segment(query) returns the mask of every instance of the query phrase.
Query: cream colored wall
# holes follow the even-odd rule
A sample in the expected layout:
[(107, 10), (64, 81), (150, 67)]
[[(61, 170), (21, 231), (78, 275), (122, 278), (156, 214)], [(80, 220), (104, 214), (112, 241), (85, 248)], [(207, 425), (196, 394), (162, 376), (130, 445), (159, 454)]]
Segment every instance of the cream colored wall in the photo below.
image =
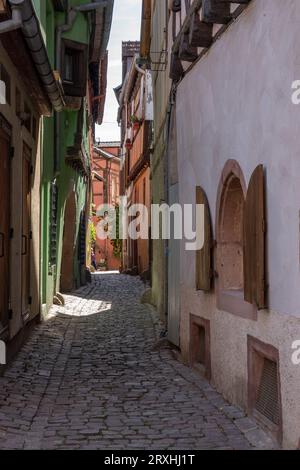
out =
[(259, 312), (257, 322), (240, 318), (216, 308), (216, 299), (214, 294), (206, 294), (187, 287), (182, 282), (181, 289), (181, 350), (183, 358), (188, 363), (190, 334), (189, 323), (190, 314), (197, 315), (210, 320), (211, 336), (211, 350), (212, 382), (221, 393), (231, 402), (247, 409), (247, 335), (251, 335), (267, 344), (271, 344), (279, 350), (283, 423), (283, 447), (292, 449), (298, 446), (300, 435), (300, 408), (299, 403), (300, 367), (293, 364), (292, 359), (292, 343), (300, 338), (300, 328), (299, 319), (292, 316), (286, 316), (272, 310)]
[(216, 309), (215, 293), (207, 294), (195, 291), (195, 253), (181, 249), (181, 346), (183, 355), (187, 360), (189, 345), (189, 313), (211, 319), (212, 380), (230, 401), (246, 407), (247, 403), (247, 333), (279, 349), (283, 415), (284, 447), (293, 448), (298, 446), (300, 435), (300, 406), (298, 398), (300, 382), (300, 366), (292, 363), (292, 343), (300, 338), (300, 312), (299, 215), (300, 186), (299, 133), (300, 107), (291, 103), (291, 83), (300, 77), (298, 38), (299, 32), (297, 19), (300, 15), (300, 3), (296, 0), (289, 0), (283, 15), (281, 0), (253, 0), (245, 11), (228, 29), (186, 76), (177, 89), (177, 133), (180, 186), (180, 203), (195, 203), (195, 187), (200, 184), (206, 192), (212, 215), (214, 238), (215, 229), (217, 190), (223, 168), (228, 159), (234, 159), (239, 162), (248, 185), (251, 174), (258, 164), (264, 164), (266, 172), (267, 226), (267, 255), (270, 311), (259, 311), (257, 323)]
[[(11, 226), (14, 230), (14, 235), (10, 245), (10, 288), (11, 308), (13, 312), (13, 316), (9, 326), (10, 332), (10, 338), (14, 337), (23, 326), (23, 320), (21, 314), (21, 286), (22, 216), (22, 169), (23, 141), (32, 149), (32, 164), (34, 167), (34, 173), (32, 176), (32, 189), (31, 200), (32, 222), (33, 239), (31, 242), (31, 279), (32, 293), (31, 319), (40, 312), (39, 299), (40, 255), (40, 156), (39, 147), (25, 127), (21, 125), (19, 118), (15, 115), (15, 88), (18, 87), (24, 100), (25, 98), (33, 113), (33, 108), (27, 91), (23, 86), (19, 73), (10, 60), (0, 41), (0, 61), (5, 67), (11, 78), (11, 105), (0, 105), (0, 112), (10, 124), (13, 130), (12, 145), (14, 148), (14, 156), (11, 162)], [(34, 112), (38, 126), (39, 120), (39, 116)]]

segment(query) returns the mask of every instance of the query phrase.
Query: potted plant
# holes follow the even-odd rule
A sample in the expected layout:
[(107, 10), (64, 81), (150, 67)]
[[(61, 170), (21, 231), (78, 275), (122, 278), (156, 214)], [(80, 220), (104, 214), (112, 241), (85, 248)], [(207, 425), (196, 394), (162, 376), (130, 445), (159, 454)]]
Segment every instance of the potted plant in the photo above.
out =
[(130, 119), (131, 121), (132, 126), (134, 130), (138, 130), (139, 129), (141, 124), (141, 120), (135, 115), (132, 115)]
[(127, 150), (131, 150), (133, 145), (131, 139), (127, 138), (129, 139), (126, 140), (125, 147)]

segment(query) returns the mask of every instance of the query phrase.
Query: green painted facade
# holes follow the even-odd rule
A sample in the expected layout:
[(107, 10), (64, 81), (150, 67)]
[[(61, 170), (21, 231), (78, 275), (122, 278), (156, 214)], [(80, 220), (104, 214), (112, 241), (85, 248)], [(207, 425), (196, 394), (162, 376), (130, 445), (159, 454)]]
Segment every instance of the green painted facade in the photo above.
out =
[[(73, 263), (73, 272), (74, 288), (79, 287), (84, 281), (82, 274), (82, 266), (78, 257), (79, 230), (81, 215), (86, 208), (86, 204), (88, 187), (86, 178), (67, 164), (65, 160), (68, 147), (73, 147), (80, 112), (66, 109), (60, 113), (59, 120), (60, 135), (57, 159), (58, 163), (56, 172), (54, 162), (56, 149), (55, 144), (55, 113), (50, 117), (43, 117), (41, 137), (42, 156), (41, 199), (41, 232), (42, 236), (41, 245), (41, 303), (43, 307), (42, 312), (46, 312), (52, 304), (55, 294), (60, 291), (61, 264), (63, 255), (63, 238), (65, 223), (65, 210), (66, 202), (70, 193), (74, 188), (76, 201), (75, 244)], [(55, 52), (56, 27), (66, 23), (66, 12), (55, 11), (51, 0), (32, 0), (37, 14), (51, 64), (54, 70), (56, 69)], [(78, 12), (73, 27), (61, 37), (88, 45), (90, 40), (91, 32), (91, 15)], [(56, 248), (57, 252), (56, 259), (51, 261), (50, 251), (51, 239), (51, 187), (55, 181), (58, 193), (57, 216)], [(86, 167), (89, 168), (89, 129), (87, 119), (87, 113), (86, 98), (83, 99), (84, 112), (82, 130), (82, 144), (86, 158)], [(70, 0), (69, 6), (81, 5), (88, 2), (82, 0)], [(66, 230), (73, 230), (73, 227), (66, 226)]]

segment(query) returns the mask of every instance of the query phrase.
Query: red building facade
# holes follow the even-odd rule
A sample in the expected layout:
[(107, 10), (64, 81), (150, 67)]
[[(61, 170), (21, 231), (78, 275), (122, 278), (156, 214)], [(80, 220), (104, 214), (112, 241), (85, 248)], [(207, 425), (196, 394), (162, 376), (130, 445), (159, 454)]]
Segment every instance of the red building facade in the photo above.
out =
[[(93, 223), (97, 234), (97, 226), (101, 219), (99, 215), (99, 209), (104, 205), (108, 205), (116, 207), (119, 205), (120, 187), (120, 142), (105, 142), (95, 145), (93, 152), (93, 158), (92, 167), (93, 181), (92, 185), (93, 189)], [(121, 262), (116, 245), (109, 238), (102, 240), (96, 236), (95, 248), (96, 265), (99, 270), (119, 270)]]

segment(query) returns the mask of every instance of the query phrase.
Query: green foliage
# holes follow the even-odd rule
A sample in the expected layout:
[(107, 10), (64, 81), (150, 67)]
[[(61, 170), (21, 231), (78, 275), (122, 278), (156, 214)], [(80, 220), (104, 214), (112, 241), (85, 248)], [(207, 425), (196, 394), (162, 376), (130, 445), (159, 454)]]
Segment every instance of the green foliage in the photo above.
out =
[(116, 239), (111, 241), (112, 244), (114, 248), (113, 251), (115, 257), (119, 258), (121, 257), (122, 249), (122, 239), (121, 241), (119, 237), (120, 217), (120, 211), (119, 206), (117, 206), (115, 207), (116, 213)]
[(94, 225), (91, 221), (90, 223), (90, 238), (91, 244), (95, 244), (96, 242), (96, 230)]

